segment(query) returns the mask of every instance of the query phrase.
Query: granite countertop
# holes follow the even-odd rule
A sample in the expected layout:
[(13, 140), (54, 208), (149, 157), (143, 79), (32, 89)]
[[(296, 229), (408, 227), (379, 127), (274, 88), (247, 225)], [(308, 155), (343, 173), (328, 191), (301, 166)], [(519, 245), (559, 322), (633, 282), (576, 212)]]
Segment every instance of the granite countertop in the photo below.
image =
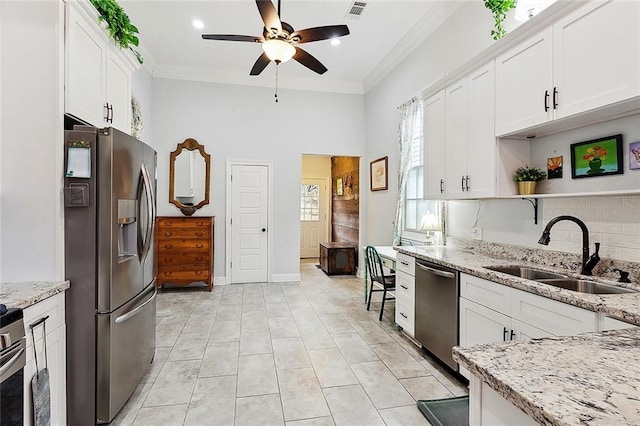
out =
[[(453, 356), (456, 361), (540, 424), (551, 425), (634, 425), (640, 424), (640, 363), (640, 328), (634, 328), (572, 336), (495, 343), (453, 348)], [(579, 293), (493, 271), (485, 267), (511, 265), (530, 266), (575, 277), (581, 276), (564, 268), (550, 266), (544, 262), (535, 262), (484, 255), (476, 251), (445, 246), (419, 247), (396, 247), (399, 252), (458, 270), (482, 278), (590, 310), (604, 313), (610, 317), (640, 325), (640, 293), (601, 295)], [(639, 290), (638, 284), (624, 284), (593, 277), (582, 277), (592, 280)], [(535, 257), (527, 258), (536, 261)]]
[[(640, 285), (620, 283), (596, 277), (585, 277), (569, 270), (537, 263), (492, 256), (477, 253), (473, 251), (446, 246), (399, 246), (394, 248), (399, 252), (440, 265), (456, 269), (462, 272), (525, 291), (592, 311), (605, 313), (609, 317), (640, 325), (640, 289)], [(638, 293), (613, 294), (594, 294), (580, 293), (490, 270), (485, 266), (509, 266), (507, 265), (529, 266), (574, 277), (581, 278), (617, 286), (622, 286), (639, 291)]]
[(640, 365), (637, 361), (640, 357), (640, 329), (635, 328), (597, 333), (587, 333), (575, 336), (547, 338), (454, 348), (453, 356), (455, 360), (540, 424), (549, 425), (636, 425), (640, 423)]
[(58, 293), (65, 291), (70, 286), (69, 281), (43, 281), (39, 282), (4, 283), (0, 284), (0, 302), (10, 308), (26, 308), (33, 305)]

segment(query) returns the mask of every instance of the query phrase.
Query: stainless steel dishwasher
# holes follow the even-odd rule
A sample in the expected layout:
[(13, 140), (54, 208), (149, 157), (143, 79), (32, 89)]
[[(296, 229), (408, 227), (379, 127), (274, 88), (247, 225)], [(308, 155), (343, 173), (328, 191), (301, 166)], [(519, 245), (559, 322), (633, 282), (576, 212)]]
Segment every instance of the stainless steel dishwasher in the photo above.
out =
[(455, 371), (458, 371), (458, 364), (452, 359), (452, 347), (459, 344), (459, 288), (458, 271), (438, 265), (416, 259), (415, 280), (415, 338), (426, 349)]

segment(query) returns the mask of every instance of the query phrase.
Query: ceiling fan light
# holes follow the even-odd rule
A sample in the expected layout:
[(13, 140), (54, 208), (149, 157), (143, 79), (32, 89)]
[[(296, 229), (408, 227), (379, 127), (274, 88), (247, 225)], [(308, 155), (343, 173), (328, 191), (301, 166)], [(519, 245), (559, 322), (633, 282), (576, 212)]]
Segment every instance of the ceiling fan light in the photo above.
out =
[(296, 51), (294, 46), (282, 40), (272, 39), (273, 40), (268, 40), (262, 43), (262, 47), (266, 55), (273, 61), (280, 63), (286, 62), (292, 58)]

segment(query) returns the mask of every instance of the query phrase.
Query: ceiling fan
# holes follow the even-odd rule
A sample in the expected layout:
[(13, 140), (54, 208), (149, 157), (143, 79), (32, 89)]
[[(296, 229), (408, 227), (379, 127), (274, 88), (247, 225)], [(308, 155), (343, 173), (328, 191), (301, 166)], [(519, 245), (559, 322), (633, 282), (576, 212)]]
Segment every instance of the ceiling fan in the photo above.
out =
[(334, 25), (309, 28), (297, 31), (289, 24), (280, 20), (280, 0), (278, 0), (278, 7), (277, 11), (271, 0), (256, 0), (257, 7), (264, 23), (263, 36), (232, 35), (222, 34), (203, 34), (202, 38), (206, 40), (219, 40), (249, 42), (262, 43), (263, 52), (251, 69), (250, 75), (259, 75), (272, 60), (278, 64), (285, 62), (292, 58), (301, 64), (319, 74), (325, 73), (328, 69), (309, 53), (296, 46), (300, 44), (340, 37), (350, 34), (347, 25)]

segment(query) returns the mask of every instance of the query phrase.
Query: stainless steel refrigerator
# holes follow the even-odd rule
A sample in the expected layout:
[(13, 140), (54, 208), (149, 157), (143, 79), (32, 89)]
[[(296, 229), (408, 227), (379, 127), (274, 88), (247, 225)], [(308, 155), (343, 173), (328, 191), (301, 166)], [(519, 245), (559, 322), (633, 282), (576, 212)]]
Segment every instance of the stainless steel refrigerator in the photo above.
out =
[(113, 128), (98, 129), (88, 126), (77, 126), (65, 132), (65, 183), (64, 187), (65, 255), (66, 278), (71, 282), (66, 297), (67, 354), (67, 416), (69, 425), (85, 425), (111, 422), (135, 390), (154, 356), (155, 338), (156, 289), (154, 271), (154, 230), (156, 206), (156, 152), (144, 143)]

